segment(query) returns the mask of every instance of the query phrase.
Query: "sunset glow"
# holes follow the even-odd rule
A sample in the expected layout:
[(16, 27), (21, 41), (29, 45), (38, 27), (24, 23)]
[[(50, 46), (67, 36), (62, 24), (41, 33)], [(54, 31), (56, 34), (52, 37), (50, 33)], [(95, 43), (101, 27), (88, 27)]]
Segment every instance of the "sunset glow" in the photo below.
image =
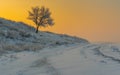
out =
[(56, 33), (69, 34), (75, 36), (82, 37), (94, 42), (100, 41), (109, 42), (120, 42), (120, 5), (120, 0), (0, 0), (0, 9), (1, 9), (0, 13), (0, 17), (6, 18), (12, 20), (18, 21), (22, 21), (28, 24), (35, 25), (31, 21), (27, 19), (28, 15), (28, 13), (27, 11), (33, 6), (45, 6), (49, 8), (52, 13), (52, 16), (55, 22), (55, 24), (53, 27), (43, 28), (42, 27), (43, 32), (44, 30), (51, 31)]

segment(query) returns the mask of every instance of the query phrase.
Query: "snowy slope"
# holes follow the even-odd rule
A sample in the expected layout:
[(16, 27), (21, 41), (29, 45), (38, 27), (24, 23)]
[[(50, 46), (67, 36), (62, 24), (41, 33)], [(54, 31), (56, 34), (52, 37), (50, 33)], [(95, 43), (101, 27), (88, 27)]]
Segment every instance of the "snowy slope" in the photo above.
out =
[(78, 45), (72, 45), (67, 47), (65, 46), (61, 46), (54, 48), (46, 48), (40, 51), (35, 52), (29, 51), (17, 52), (19, 53), (14, 52), (12, 53), (6, 54), (0, 57), (0, 75), (119, 75), (120, 73), (120, 45), (114, 44), (80, 44)]
[(57, 34), (49, 32), (45, 32), (39, 31), (39, 32), (37, 35), (35, 32), (35, 28), (31, 27), (30, 26), (30, 25), (25, 24), (21, 22), (16, 22), (8, 20), (1, 18), (0, 19), (0, 51), (1, 55), (3, 53), (7, 53), (9, 51), (17, 51), (15, 52), (26, 51), (24, 50), (28, 51), (29, 50), (34, 51), (43, 49), (43, 48), (55, 46), (64, 45), (79, 43), (88, 43), (88, 41), (84, 39), (75, 37), (62, 34)]
[(34, 31), (36, 30), (34, 28), (27, 25), (21, 22), (16, 22), (0, 18), (0, 75), (120, 75), (120, 44), (104, 44), (106, 43), (98, 44), (93, 44), (84, 39), (66, 35), (61, 34), (57, 34), (49, 32), (44, 32), (40, 31), (37, 35)]

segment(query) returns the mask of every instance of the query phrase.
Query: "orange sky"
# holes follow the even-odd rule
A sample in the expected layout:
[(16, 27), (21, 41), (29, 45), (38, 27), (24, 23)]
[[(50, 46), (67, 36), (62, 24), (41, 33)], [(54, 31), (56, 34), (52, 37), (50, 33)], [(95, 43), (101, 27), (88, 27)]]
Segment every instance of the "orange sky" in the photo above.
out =
[(50, 9), (52, 13), (52, 17), (54, 18), (55, 22), (55, 26), (47, 28), (42, 28), (42, 30), (48, 30), (53, 32), (60, 33), (70, 34), (70, 35), (82, 37), (94, 42), (100, 41), (109, 42), (120, 42), (120, 5), (120, 0), (0, 0), (0, 9), (1, 9), (0, 13), (0, 17), (2, 17), (13, 20), (18, 21), (22, 21), (32, 25), (34, 24), (30, 21), (26, 19), (28, 15), (27, 10), (31, 10), (29, 9), (33, 6), (39, 6), (43, 5), (50, 8)]

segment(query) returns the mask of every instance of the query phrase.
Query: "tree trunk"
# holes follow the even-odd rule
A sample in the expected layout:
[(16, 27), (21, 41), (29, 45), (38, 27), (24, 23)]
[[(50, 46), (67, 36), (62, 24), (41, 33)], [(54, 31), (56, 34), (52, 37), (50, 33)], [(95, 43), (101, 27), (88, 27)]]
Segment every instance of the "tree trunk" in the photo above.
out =
[(36, 33), (38, 33), (39, 28), (39, 24), (36, 29)]

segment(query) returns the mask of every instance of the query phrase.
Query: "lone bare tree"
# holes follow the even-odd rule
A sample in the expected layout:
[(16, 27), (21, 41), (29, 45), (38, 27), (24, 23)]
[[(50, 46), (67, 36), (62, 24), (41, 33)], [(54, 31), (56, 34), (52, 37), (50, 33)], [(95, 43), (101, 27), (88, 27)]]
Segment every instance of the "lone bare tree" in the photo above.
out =
[(51, 11), (50, 13), (49, 8), (46, 8), (43, 6), (40, 8), (36, 6), (37, 7), (33, 7), (31, 8), (32, 10), (27, 12), (29, 13), (28, 19), (33, 21), (36, 25), (36, 33), (38, 33), (39, 27), (43, 27), (52, 26), (54, 25), (53, 19), (51, 17)]

